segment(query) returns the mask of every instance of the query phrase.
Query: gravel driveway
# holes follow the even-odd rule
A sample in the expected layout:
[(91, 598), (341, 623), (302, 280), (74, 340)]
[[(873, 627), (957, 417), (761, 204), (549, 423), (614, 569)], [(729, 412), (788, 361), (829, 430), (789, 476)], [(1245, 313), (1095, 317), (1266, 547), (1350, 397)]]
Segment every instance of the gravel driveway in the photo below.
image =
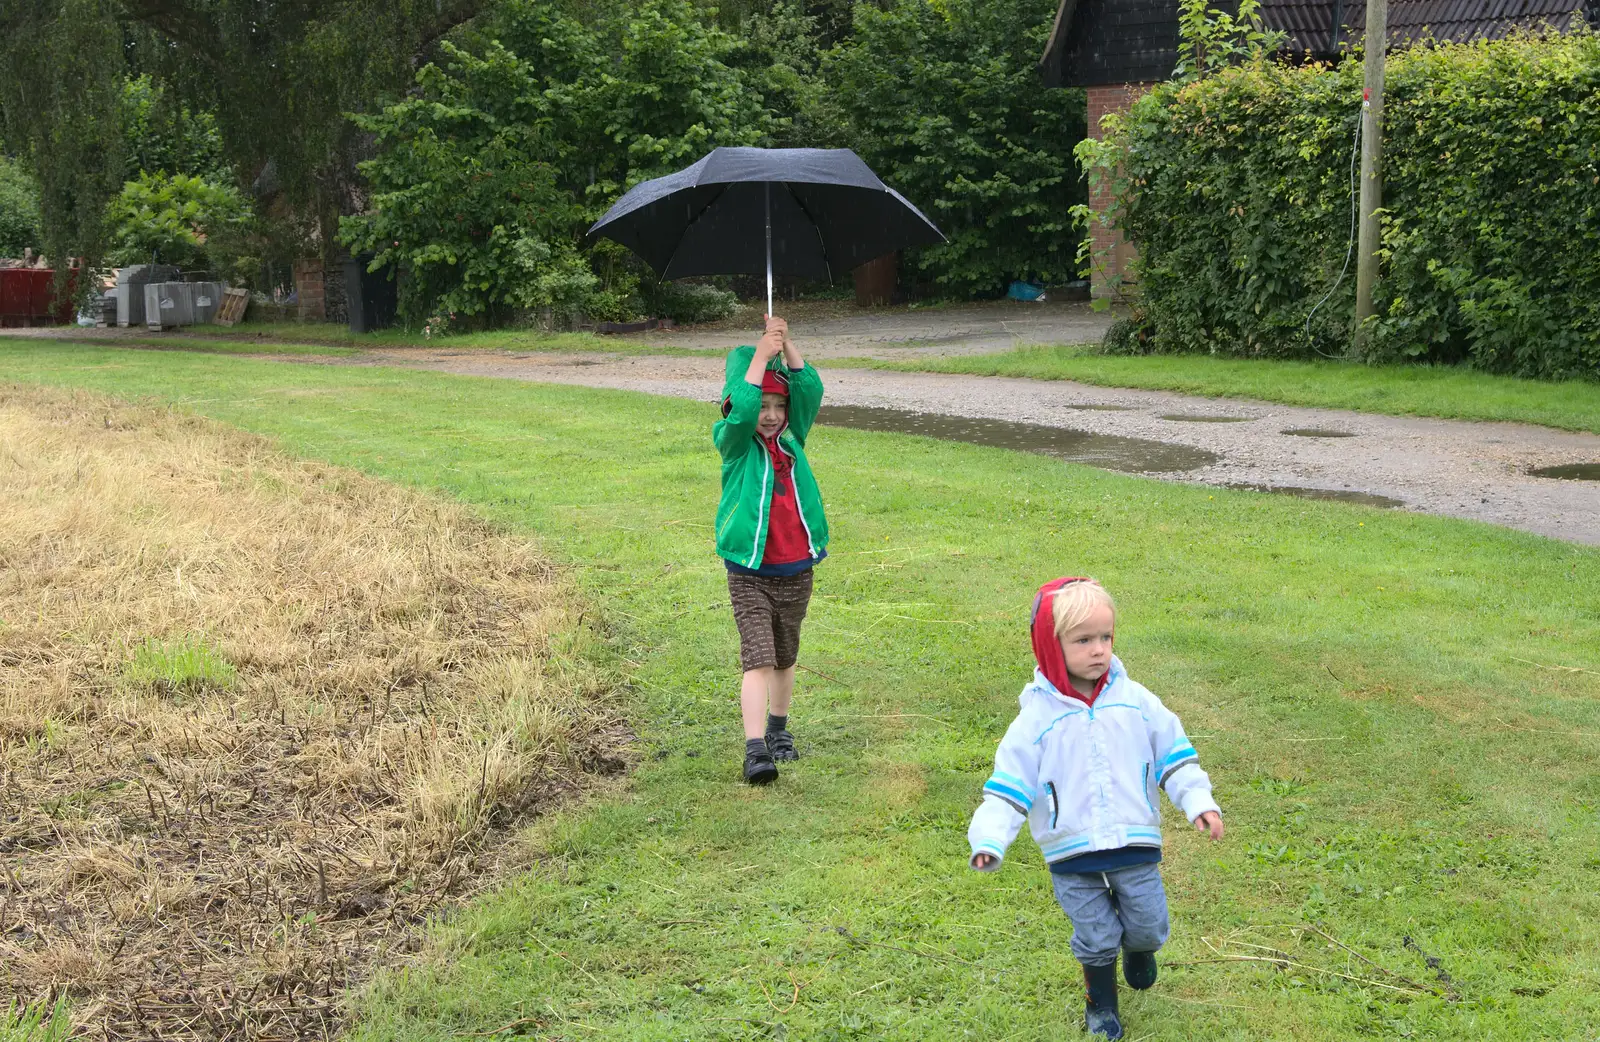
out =
[[(865, 309), (844, 301), (803, 301), (784, 304), (777, 309), (803, 336), (807, 355), (814, 360), (843, 357), (908, 358), (923, 354), (980, 354), (1009, 350), (1021, 344), (1065, 344), (1098, 342), (1113, 318), (1108, 311), (1095, 312), (1087, 302), (1049, 301), (1024, 303), (1000, 300), (988, 302), (920, 309), (902, 307)], [(746, 308), (727, 321), (680, 330), (656, 331), (618, 336), (636, 344), (724, 351), (751, 342), (764, 323), (758, 309)]]
[[(1600, 436), (1557, 431), (1532, 425), (1412, 418), (1196, 397), (1165, 392), (1109, 389), (1069, 382), (828, 368), (824, 351), (812, 351), (826, 383), (828, 404), (873, 406), (1021, 422), (1188, 445), (1218, 453), (1218, 462), (1178, 474), (1156, 475), (1167, 479), (1215, 485), (1250, 485), (1364, 493), (1397, 499), (1406, 509), (1494, 523), (1575, 542), (1600, 546), (1600, 482), (1529, 477), (1528, 468), (1600, 460)], [(633, 390), (713, 402), (721, 391), (722, 359), (710, 357), (554, 355), (409, 349), (375, 352), (366, 364), (388, 364), (483, 376)], [(1345, 433), (1348, 437), (1290, 435), (1282, 432), (1307, 429)], [(1198, 422), (1169, 416), (1227, 417), (1237, 422)], [(1083, 406), (1121, 406), (1123, 411), (1087, 409)]]

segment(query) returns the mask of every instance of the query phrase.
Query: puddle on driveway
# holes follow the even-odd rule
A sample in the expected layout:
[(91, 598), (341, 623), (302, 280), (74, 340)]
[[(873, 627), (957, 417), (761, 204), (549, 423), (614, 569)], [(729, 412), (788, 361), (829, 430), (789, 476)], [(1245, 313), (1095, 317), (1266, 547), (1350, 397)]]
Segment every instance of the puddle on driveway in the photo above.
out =
[(1181, 422), (1220, 423), (1247, 422), (1253, 420), (1254, 417), (1233, 416), (1229, 415), (1187, 414), (1164, 414), (1159, 417), (1165, 420)]
[(1527, 472), (1532, 476), (1572, 480), (1600, 481), (1600, 463), (1579, 463), (1532, 469)]
[(1403, 501), (1380, 495), (1355, 491), (1245, 483), (1231, 483), (1224, 487), (1236, 490), (1283, 494), (1309, 499), (1351, 503), (1386, 509), (1398, 508), (1404, 505)]
[(1300, 428), (1298, 429), (1287, 429), (1280, 432), (1285, 435), (1316, 438), (1347, 438), (1356, 436), (1354, 432), (1345, 431), (1334, 429), (1312, 428)]
[(1187, 446), (1146, 439), (1106, 435), (1035, 424), (954, 416), (878, 407), (825, 405), (819, 411), (817, 423), (860, 429), (902, 433), (1037, 453), (1101, 468), (1135, 473), (1187, 471), (1208, 465), (1220, 459), (1215, 453)]

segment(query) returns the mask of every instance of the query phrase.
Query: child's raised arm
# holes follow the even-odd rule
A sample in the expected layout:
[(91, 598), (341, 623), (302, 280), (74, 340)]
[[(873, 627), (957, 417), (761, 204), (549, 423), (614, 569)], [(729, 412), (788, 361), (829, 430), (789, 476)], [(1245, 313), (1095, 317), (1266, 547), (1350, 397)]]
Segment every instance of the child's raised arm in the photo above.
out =
[(789, 410), (788, 417), (789, 431), (801, 445), (805, 445), (811, 427), (814, 423), (823, 398), (823, 385), (816, 369), (807, 365), (797, 344), (790, 338), (786, 320), (768, 315), (768, 335), (776, 333), (781, 337), (783, 362), (789, 371)]
[(781, 348), (781, 340), (764, 336), (756, 347), (742, 346), (731, 351), (725, 362), (725, 391), (727, 398), (725, 416), (713, 425), (713, 440), (724, 460), (735, 459), (750, 451), (761, 408), (761, 383), (766, 364)]

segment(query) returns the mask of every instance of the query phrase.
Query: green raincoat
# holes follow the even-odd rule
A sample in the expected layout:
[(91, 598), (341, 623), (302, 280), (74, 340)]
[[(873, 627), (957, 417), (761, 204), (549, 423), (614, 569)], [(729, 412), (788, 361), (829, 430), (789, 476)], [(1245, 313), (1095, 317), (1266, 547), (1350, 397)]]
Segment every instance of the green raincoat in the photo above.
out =
[[(765, 445), (757, 430), (762, 390), (744, 379), (756, 349), (746, 344), (728, 354), (723, 397), (724, 418), (713, 425), (713, 440), (721, 456), (722, 493), (716, 516), (716, 551), (724, 559), (751, 569), (760, 567), (765, 549), (774, 470)], [(821, 403), (824, 388), (816, 369), (807, 363), (801, 371), (789, 373), (788, 425), (778, 434), (779, 448), (794, 457), (793, 478), (801, 520), (807, 532), (812, 558), (820, 556), (829, 539), (821, 496), (803, 448)], [(770, 363), (773, 369), (783, 364), (781, 354)]]

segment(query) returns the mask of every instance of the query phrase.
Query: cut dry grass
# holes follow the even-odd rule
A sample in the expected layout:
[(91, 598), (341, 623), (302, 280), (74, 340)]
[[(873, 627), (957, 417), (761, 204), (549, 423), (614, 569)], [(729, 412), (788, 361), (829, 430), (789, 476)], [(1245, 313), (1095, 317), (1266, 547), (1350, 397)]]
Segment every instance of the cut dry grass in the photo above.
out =
[(600, 678), (586, 665), (573, 589), (523, 542), (502, 536), (454, 505), (327, 466), (294, 462), (259, 439), (198, 419), (77, 394), (0, 388), (0, 961), (11, 1000), (37, 1009), (69, 997), (78, 1032), (102, 1038), (306, 1038), (338, 1030), (341, 991), (377, 961), (407, 949), (414, 923), (490, 881), (518, 858), (507, 827), (549, 806), (591, 774), (616, 772), (625, 733)]

